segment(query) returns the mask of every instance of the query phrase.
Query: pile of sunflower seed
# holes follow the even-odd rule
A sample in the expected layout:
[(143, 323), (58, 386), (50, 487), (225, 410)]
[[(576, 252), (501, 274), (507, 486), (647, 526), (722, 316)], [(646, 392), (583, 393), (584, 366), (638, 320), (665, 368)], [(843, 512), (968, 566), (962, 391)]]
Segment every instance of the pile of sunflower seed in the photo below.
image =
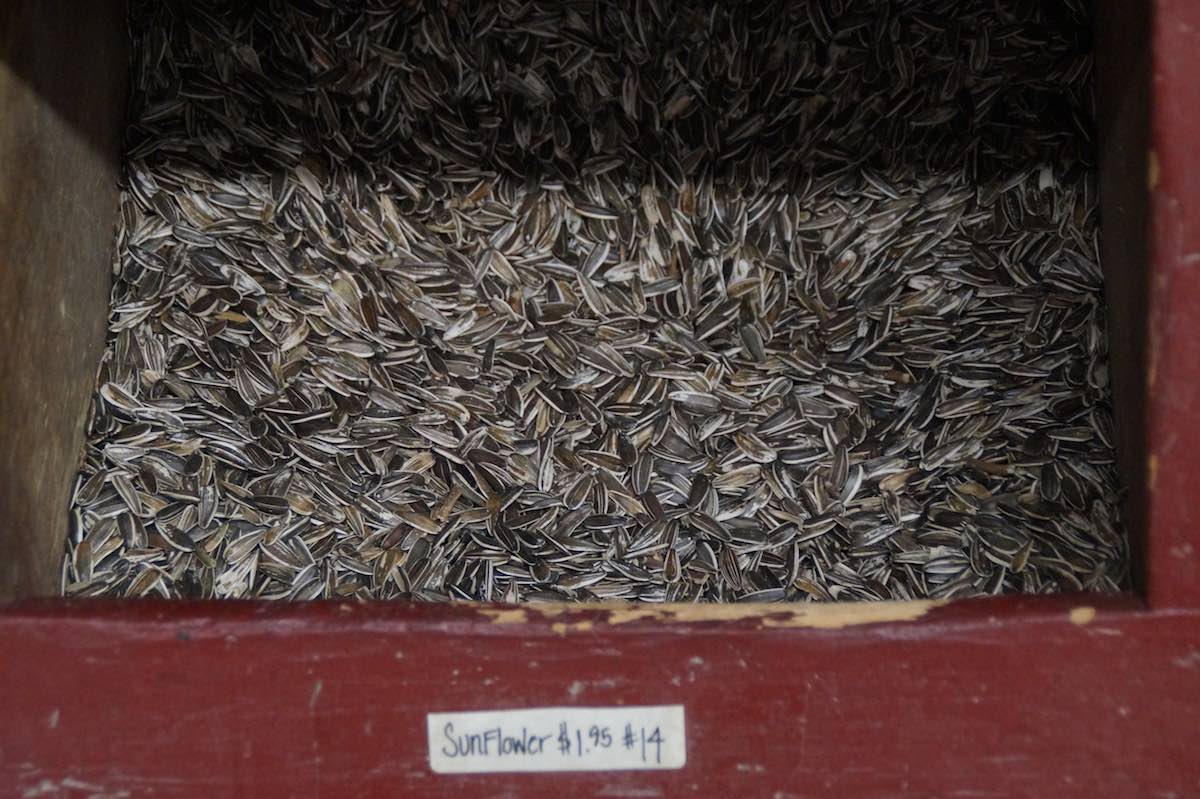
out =
[(757, 4), (527, 1), (372, 4), (349, 13), (333, 0), (240, 4), (134, 3), (131, 104), (107, 349), (101, 365), (63, 570), (63, 591), (84, 596), (694, 601), (888, 599), (1067, 590), (1115, 591), (1127, 576), (1109, 401), (1085, 3), (841, 0)]

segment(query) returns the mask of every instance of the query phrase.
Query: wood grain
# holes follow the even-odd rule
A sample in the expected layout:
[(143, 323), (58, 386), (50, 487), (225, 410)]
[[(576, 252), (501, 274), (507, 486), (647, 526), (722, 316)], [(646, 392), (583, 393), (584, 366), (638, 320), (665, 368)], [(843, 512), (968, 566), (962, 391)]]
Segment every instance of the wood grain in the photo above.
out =
[(104, 339), (125, 76), (123, 11), (119, 3), (22, 0), (0, 3), (0, 211), (0, 269), (4, 287), (0, 295), (0, 598), (56, 592), (59, 564), (67, 528), (68, 493), (82, 445), (82, 426)]

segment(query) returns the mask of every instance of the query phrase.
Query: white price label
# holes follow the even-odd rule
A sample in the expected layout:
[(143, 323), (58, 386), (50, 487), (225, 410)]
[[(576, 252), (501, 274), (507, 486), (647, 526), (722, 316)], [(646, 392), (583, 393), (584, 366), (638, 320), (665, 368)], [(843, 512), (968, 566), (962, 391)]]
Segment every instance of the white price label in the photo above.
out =
[(684, 708), (680, 705), (621, 707), (559, 707), (427, 714), (427, 725), (430, 766), (435, 773), (450, 774), (501, 772), (530, 772), (680, 769), (686, 762)]

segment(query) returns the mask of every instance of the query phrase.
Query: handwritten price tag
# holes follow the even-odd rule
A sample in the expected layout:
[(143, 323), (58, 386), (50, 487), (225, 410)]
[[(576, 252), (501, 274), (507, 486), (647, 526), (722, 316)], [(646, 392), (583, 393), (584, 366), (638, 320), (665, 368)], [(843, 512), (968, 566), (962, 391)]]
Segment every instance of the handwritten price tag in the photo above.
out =
[(681, 705), (602, 708), (566, 707), (427, 714), (430, 767), (437, 773), (533, 772), (680, 769), (686, 762), (684, 709)]

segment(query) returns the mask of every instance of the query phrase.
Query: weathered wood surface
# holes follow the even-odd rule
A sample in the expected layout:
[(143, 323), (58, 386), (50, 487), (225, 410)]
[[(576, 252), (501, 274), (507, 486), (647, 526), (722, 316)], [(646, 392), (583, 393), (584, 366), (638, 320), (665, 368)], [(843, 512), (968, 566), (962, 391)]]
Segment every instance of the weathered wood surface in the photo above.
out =
[(9, 0), (0, 4), (0, 291), (0, 598), (56, 592), (67, 521), (68, 492), (82, 445), (82, 425), (104, 339), (125, 78), (123, 11), (118, 3), (57, 0)]
[[(710, 607), (718, 622), (705, 622), (694, 608), (680, 617), (647, 610), (513, 607), (314, 604), (49, 603), (21, 605), (0, 617), (0, 637), (22, 657), (0, 660), (0, 700), (8, 733), (0, 736), (0, 782), (16, 795), (107, 796), (613, 797), (1016, 796), (1190, 796), (1200, 794), (1200, 769), (1194, 757), (1200, 694), (1200, 614), (1193, 611), (1146, 616), (1135, 599), (1084, 597), (990, 599), (935, 607), (852, 605), (822, 608)], [(686, 705), (688, 761), (681, 771), (522, 775), (438, 776), (428, 770), (424, 713), (468, 709), (677, 703)], [(911, 621), (869, 622), (881, 613), (916, 616)]]

